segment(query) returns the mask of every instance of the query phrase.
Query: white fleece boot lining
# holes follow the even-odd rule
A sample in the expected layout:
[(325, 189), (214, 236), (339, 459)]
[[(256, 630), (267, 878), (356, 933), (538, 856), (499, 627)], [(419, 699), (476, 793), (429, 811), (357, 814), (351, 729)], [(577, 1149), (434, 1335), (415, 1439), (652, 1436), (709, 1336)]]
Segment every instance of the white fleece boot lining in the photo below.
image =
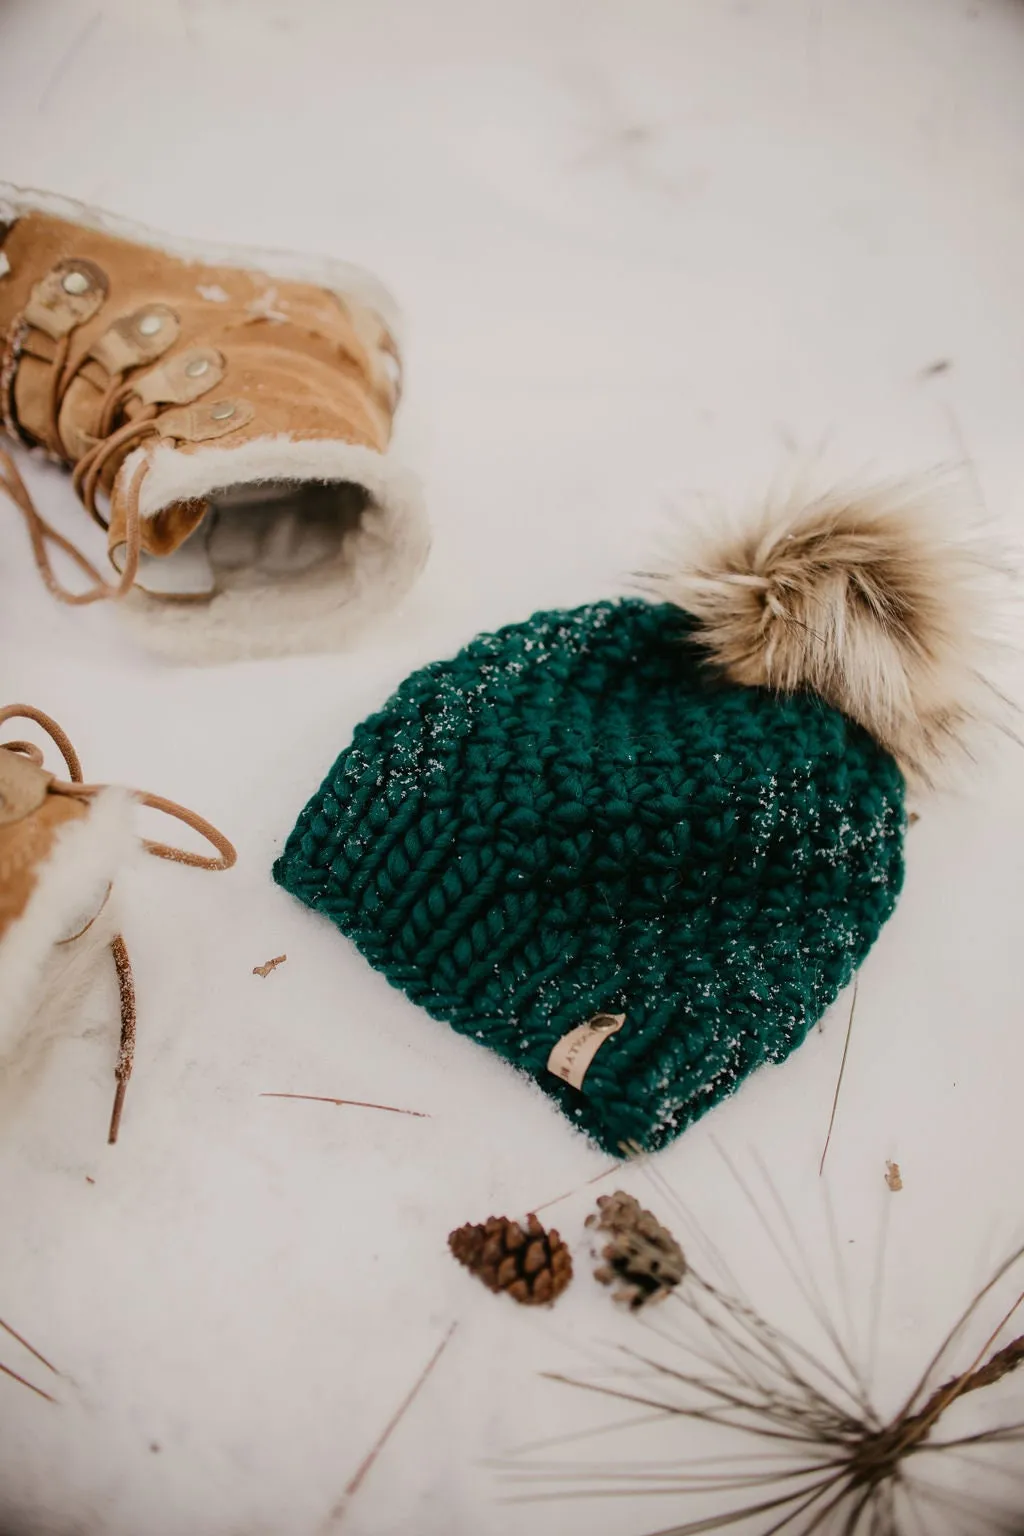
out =
[[(235, 448), (209, 447), (186, 453), (165, 444), (129, 455), (119, 473), (119, 485), (126, 485), (143, 456), (150, 466), (141, 486), (140, 515), (146, 521), (177, 501), (207, 499), (212, 507), (201, 525), (174, 556), (149, 558), (141, 565), (138, 585), (118, 607), (151, 649), (176, 659), (200, 662), (335, 649), (406, 593), (424, 565), (429, 549), (429, 533), (418, 481), (389, 455), (339, 441), (297, 441), (284, 435), (257, 439)], [(214, 595), (198, 602), (169, 602), (155, 593), (206, 594), (214, 584)]]
[[(212, 597), (216, 592), (233, 588), (256, 591), (270, 584), (306, 579), (315, 587), (325, 578), (343, 579), (359, 556), (359, 527), (362, 516), (373, 508), (366, 488), (349, 482), (329, 483), (282, 480), (234, 487), (210, 496), (208, 510), (197, 528), (176, 551), (166, 556), (140, 555), (137, 585), (152, 596)], [(113, 564), (122, 569), (123, 546), (113, 552)]]
[(305, 577), (336, 562), (347, 539), (357, 536), (361, 518), (371, 505), (366, 488), (350, 483), (332, 484), (280, 481), (254, 487), (245, 485), (214, 496), (211, 500), (207, 546), (210, 562), (220, 586), (261, 586), (269, 582)]

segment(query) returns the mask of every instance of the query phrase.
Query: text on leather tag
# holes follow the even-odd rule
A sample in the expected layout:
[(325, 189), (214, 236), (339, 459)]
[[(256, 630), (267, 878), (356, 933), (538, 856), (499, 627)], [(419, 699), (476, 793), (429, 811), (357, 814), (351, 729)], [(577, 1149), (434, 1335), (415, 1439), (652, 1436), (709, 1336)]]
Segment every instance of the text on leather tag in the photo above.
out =
[(547, 1069), (562, 1080), (579, 1090), (598, 1050), (607, 1039), (623, 1027), (627, 1015), (600, 1013), (564, 1035), (552, 1049), (547, 1062)]

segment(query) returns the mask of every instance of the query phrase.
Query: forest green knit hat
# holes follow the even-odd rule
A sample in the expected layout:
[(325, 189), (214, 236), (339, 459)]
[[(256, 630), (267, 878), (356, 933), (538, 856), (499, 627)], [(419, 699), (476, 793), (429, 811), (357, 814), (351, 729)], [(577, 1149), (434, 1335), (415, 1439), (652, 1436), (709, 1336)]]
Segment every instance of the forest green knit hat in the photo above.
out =
[(762, 1064), (784, 1060), (852, 977), (893, 909), (903, 878), (904, 778), (927, 779), (944, 742), (974, 713), (977, 632), (984, 607), (984, 562), (974, 550), (941, 538), (932, 517), (910, 504), (830, 500), (718, 538), (659, 578), (664, 602), (620, 601), (534, 615), (410, 676), (380, 712), (363, 722), (300, 817), (274, 870), (277, 882), (337, 924), (375, 968), (431, 1014), (493, 1049), (540, 1084), (580, 1128), (609, 1150), (661, 1147)]

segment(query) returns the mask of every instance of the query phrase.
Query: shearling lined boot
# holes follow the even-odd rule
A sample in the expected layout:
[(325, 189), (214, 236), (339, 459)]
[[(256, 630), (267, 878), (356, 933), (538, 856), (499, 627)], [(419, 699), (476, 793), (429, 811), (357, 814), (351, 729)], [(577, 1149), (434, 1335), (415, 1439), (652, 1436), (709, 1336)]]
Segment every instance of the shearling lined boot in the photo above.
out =
[[(222, 834), (195, 813), (161, 797), (83, 782), (83, 770), (70, 740), (53, 719), (32, 706), (16, 704), (0, 709), (0, 726), (15, 719), (32, 721), (47, 733), (65, 758), (66, 780), (43, 768), (43, 753), (31, 741), (0, 741), (0, 1094), (19, 1094), (52, 1044), (67, 1027), (107, 950), (117, 970), (122, 1031), (115, 1070), (116, 1088), (108, 1139), (115, 1142), (133, 1057), (136, 1018), (134, 985), (128, 953), (118, 925), (116, 879), (139, 850), (198, 868), (222, 871), (235, 863), (235, 849)], [(139, 840), (133, 829), (134, 807), (140, 802), (175, 817), (203, 836), (217, 852), (214, 858), (163, 844)]]
[[(55, 596), (77, 604), (115, 596), (151, 648), (180, 659), (202, 661), (335, 648), (408, 590), (425, 561), (429, 539), (417, 481), (396, 459), (391, 434), (402, 380), (392, 301), (373, 277), (340, 263), (269, 253), (184, 246), (63, 198), (0, 186), (0, 418), (8, 435), (72, 468), (74, 488), (89, 514), (106, 529), (110, 569), (106, 576), (37, 513), (9, 455), (0, 454), (0, 480), (26, 516), (38, 568)], [(54, 544), (71, 557), (89, 584), (72, 593), (56, 578), (48, 552)]]

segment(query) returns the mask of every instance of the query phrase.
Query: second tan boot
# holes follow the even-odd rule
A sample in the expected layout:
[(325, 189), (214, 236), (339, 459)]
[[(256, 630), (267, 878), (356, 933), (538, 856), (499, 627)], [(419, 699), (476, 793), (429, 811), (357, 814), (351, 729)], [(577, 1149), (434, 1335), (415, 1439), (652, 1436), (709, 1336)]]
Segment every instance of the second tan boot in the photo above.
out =
[[(120, 929), (118, 879), (139, 851), (202, 869), (223, 870), (232, 867), (236, 856), (232, 844), (202, 817), (170, 800), (119, 788), (86, 783), (78, 756), (66, 734), (53, 719), (33, 706), (16, 704), (0, 708), (0, 728), (17, 719), (41, 728), (61, 752), (66, 778), (44, 767), (44, 754), (32, 741), (0, 739), (0, 1125), (6, 1123), (12, 1106), (25, 1097), (26, 1080), (33, 1077), (56, 1041), (75, 1026), (80, 1001), (94, 981), (98, 965), (114, 960), (120, 997), (121, 1035), (114, 1074), (116, 1083), (108, 1140), (116, 1141), (134, 1052), (136, 1007), (131, 965)], [(215, 855), (205, 855), (137, 837), (133, 814), (139, 802), (170, 815), (198, 832), (215, 850)]]

